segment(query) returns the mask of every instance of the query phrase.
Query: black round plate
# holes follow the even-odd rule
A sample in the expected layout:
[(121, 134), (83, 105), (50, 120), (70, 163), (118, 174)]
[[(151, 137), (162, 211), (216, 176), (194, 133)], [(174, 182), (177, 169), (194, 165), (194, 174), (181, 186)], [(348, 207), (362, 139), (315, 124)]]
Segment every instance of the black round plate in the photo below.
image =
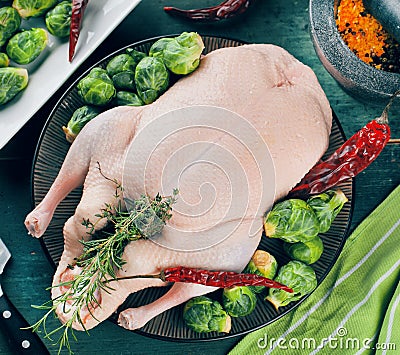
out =
[[(66, 92), (54, 108), (44, 128), (36, 150), (32, 173), (33, 201), (35, 206), (43, 199), (57, 175), (63, 162), (70, 145), (66, 140), (61, 127), (66, 125), (75, 109), (84, 104), (78, 95), (75, 82)], [(214, 340), (244, 334), (259, 328), (276, 320), (296, 307), (302, 300), (291, 304), (276, 311), (270, 303), (264, 300), (265, 295), (259, 294), (256, 310), (248, 316), (233, 319), (230, 334), (212, 333), (200, 334), (192, 331), (184, 325), (182, 314), (183, 304), (161, 314), (149, 322), (137, 332), (145, 335), (169, 340), (190, 341), (203, 341)], [(321, 235), (325, 249), (320, 259), (312, 266), (316, 273), (319, 284), (327, 274), (338, 257), (346, 237), (351, 218), (353, 195), (353, 180), (338, 185), (349, 199), (334, 222), (328, 233)], [(81, 189), (76, 189), (59, 205), (49, 226), (42, 238), (43, 247), (52, 263), (56, 266), (61, 256), (64, 245), (62, 229), (65, 222), (73, 214), (81, 196)], [(137, 307), (154, 301), (167, 291), (168, 287), (163, 288), (149, 288), (131, 295), (110, 319), (115, 322), (120, 311), (132, 307)], [(281, 241), (263, 237), (259, 247), (270, 252), (277, 258), (279, 265), (285, 264), (289, 259), (283, 251)], [(242, 41), (216, 37), (203, 36), (206, 53), (219, 48), (244, 45)], [(327, 156), (335, 150), (346, 140), (337, 118), (334, 114), (333, 124)], [(95, 66), (105, 66), (110, 58), (125, 51), (129, 47), (147, 53), (151, 45), (159, 38), (153, 38), (123, 48), (101, 60)], [(209, 296), (220, 300), (221, 290), (213, 293)], [(88, 74), (89, 70), (81, 76)]]

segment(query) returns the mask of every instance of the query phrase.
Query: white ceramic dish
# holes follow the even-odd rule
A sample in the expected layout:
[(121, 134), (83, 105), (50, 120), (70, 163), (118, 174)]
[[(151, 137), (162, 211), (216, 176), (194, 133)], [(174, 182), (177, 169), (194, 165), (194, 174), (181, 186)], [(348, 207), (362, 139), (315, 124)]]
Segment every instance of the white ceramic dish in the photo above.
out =
[[(105, 39), (138, 4), (141, 0), (94, 0), (89, 3), (85, 12), (84, 23), (76, 49), (74, 60), (69, 64), (68, 57), (68, 39), (61, 40), (49, 35), (49, 45), (45, 52), (34, 62), (26, 66), (29, 73), (29, 86), (13, 100), (0, 108), (0, 150), (46, 102), (80, 65)], [(43, 19), (31, 19), (22, 23), (22, 28), (45, 27)]]

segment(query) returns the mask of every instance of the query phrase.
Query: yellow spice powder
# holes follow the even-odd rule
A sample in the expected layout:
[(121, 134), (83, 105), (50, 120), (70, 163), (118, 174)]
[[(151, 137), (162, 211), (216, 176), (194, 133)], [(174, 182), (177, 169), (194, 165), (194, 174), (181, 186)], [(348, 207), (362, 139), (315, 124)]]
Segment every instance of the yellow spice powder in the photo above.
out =
[[(373, 56), (380, 57), (384, 52), (385, 41), (388, 35), (381, 25), (373, 16), (366, 12), (362, 0), (341, 0), (337, 11), (336, 24), (343, 39), (350, 49), (362, 60), (368, 64), (373, 63)], [(379, 69), (380, 65), (375, 65)]]

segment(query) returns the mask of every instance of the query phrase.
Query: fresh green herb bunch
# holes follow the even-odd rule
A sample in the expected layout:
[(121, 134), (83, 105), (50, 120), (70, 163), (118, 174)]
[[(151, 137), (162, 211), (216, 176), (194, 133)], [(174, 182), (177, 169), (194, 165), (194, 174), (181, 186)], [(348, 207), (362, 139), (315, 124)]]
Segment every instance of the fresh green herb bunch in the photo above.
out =
[[(86, 330), (81, 315), (81, 309), (87, 309), (91, 316), (96, 319), (92, 313), (93, 309), (100, 305), (97, 296), (99, 289), (111, 294), (114, 289), (108, 283), (117, 278), (116, 271), (121, 269), (126, 262), (122, 257), (124, 249), (129, 242), (144, 238), (149, 238), (160, 232), (165, 224), (172, 216), (171, 212), (172, 206), (176, 201), (178, 190), (174, 190), (172, 196), (164, 197), (158, 194), (152, 199), (145, 195), (135, 200), (125, 201), (128, 212), (124, 206), (121, 196), (123, 189), (120, 183), (116, 180), (112, 180), (103, 175), (99, 167), (100, 173), (107, 179), (113, 181), (116, 185), (115, 197), (117, 201), (116, 205), (108, 204), (96, 215), (97, 221), (84, 220), (83, 223), (88, 229), (87, 233), (94, 238), (85, 242), (82, 238), (83, 252), (68, 268), (72, 270), (76, 267), (81, 268), (80, 272), (72, 279), (54, 286), (68, 288), (66, 292), (40, 306), (32, 307), (48, 311), (40, 320), (29, 328), (36, 332), (42, 327), (45, 333), (45, 337), (50, 339), (56, 333), (63, 331), (57, 341), (59, 345), (59, 354), (64, 346), (71, 352), (69, 337), (70, 330), (74, 339), (77, 340), (72, 327), (74, 323), (78, 323)], [(48, 316), (54, 313), (61, 304), (64, 312), (72, 312), (69, 320), (50, 332), (46, 331), (46, 321)], [(112, 232), (103, 231), (100, 238), (95, 238), (96, 224), (105, 219), (111, 227)], [(66, 310), (68, 303), (71, 308)]]
[(147, 196), (143, 195), (132, 203), (128, 200), (126, 203), (130, 212), (122, 212), (123, 217), (128, 214), (135, 216), (132, 230), (136, 227), (136, 231), (141, 237), (148, 238), (152, 237), (161, 232), (165, 222), (171, 218), (172, 214), (170, 213), (172, 204), (175, 202), (175, 197), (178, 193), (178, 189), (173, 191), (173, 196), (165, 198), (159, 194), (152, 200)]
[[(115, 279), (115, 269), (121, 269), (126, 262), (121, 258), (125, 247), (129, 242), (144, 238), (150, 238), (161, 232), (164, 226), (166, 221), (172, 217), (171, 211), (172, 205), (176, 200), (177, 190), (173, 190), (173, 196), (163, 197), (158, 193), (154, 199), (142, 194), (139, 199), (125, 201), (128, 211), (123, 208), (119, 193), (123, 188), (118, 184), (115, 197), (119, 199), (116, 207), (110, 204), (105, 204), (105, 208), (97, 216), (99, 221), (105, 218), (112, 227), (113, 232), (103, 232), (105, 238), (81, 241), (84, 247), (82, 255), (76, 259), (76, 265), (83, 268), (90, 267), (93, 263), (97, 264), (98, 271), (104, 274), (104, 278), (108, 275)], [(82, 223), (87, 227), (89, 234), (94, 235), (96, 223), (86, 220)]]

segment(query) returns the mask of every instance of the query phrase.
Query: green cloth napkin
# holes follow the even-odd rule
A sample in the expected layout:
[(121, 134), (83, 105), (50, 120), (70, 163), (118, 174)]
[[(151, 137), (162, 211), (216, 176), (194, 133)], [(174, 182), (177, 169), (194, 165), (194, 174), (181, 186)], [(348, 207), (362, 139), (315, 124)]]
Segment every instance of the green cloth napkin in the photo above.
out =
[(248, 335), (240, 341), (230, 354), (331, 354), (335, 351), (340, 354), (400, 354), (400, 186), (398, 186), (377, 209), (361, 223), (348, 239), (337, 261), (325, 279), (311, 295), (293, 311), (269, 325)]

